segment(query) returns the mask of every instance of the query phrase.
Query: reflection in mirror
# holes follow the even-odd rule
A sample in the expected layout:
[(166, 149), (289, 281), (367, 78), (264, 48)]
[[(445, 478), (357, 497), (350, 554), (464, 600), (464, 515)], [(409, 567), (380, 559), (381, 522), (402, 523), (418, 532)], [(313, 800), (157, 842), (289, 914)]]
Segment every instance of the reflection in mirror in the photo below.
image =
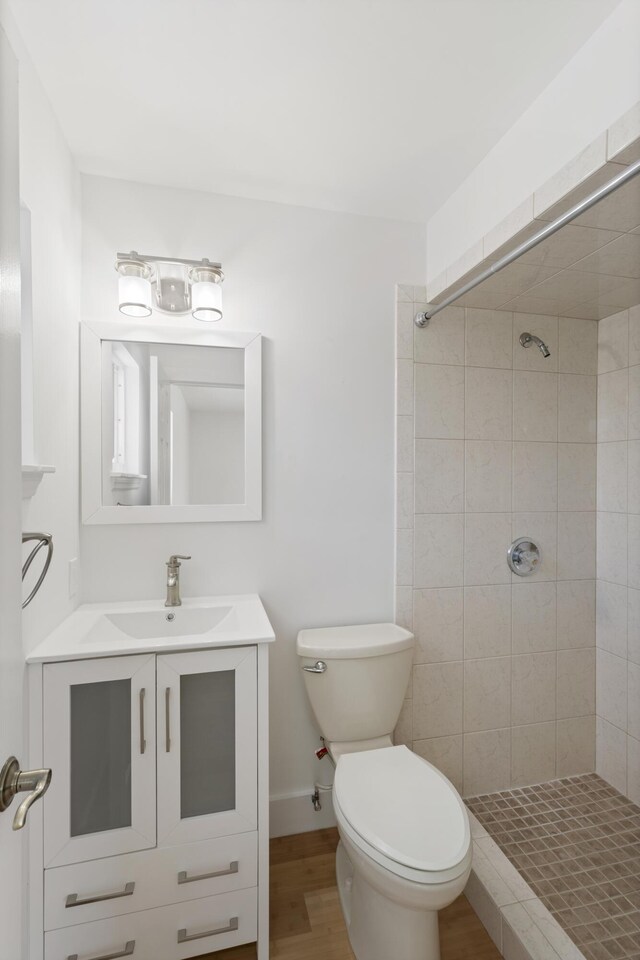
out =
[(101, 340), (102, 381), (102, 506), (129, 505), (242, 504), (245, 499), (245, 394), (243, 349), (213, 346)]

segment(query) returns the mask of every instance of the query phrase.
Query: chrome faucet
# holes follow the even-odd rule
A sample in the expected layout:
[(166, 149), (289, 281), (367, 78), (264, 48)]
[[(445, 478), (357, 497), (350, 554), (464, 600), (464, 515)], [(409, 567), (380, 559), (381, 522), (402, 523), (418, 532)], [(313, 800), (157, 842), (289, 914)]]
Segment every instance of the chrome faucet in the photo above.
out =
[(175, 555), (171, 555), (169, 560), (166, 565), (167, 567), (167, 595), (165, 603), (166, 607), (180, 606), (182, 602), (180, 596), (180, 576), (179, 572), (182, 560), (190, 560), (191, 556)]

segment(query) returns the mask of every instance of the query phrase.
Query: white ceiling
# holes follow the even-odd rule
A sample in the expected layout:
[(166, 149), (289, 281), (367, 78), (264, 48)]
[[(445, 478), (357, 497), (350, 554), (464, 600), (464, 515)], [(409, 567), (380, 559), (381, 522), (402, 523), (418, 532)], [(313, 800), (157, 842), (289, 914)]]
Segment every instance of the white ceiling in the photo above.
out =
[(421, 221), (435, 211), (618, 4), (618, 0), (154, 0), (11, 0), (13, 14), (81, 169), (88, 173), (304, 205)]

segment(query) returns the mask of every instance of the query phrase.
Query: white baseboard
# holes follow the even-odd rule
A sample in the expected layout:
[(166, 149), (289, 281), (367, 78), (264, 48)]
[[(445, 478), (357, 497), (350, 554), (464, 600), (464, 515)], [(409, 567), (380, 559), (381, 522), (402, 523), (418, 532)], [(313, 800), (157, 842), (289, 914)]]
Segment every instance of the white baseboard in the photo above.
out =
[(322, 809), (318, 813), (314, 810), (311, 798), (312, 788), (302, 793), (270, 798), (270, 837), (277, 837), (306, 832), (335, 826), (336, 822), (330, 792), (321, 792)]

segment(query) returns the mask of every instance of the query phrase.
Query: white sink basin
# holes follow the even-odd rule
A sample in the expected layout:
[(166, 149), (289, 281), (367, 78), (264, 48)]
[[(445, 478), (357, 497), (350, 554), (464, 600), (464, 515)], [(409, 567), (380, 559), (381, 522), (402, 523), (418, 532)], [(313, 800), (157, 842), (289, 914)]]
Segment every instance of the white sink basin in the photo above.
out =
[(27, 657), (29, 663), (157, 651), (165, 651), (254, 644), (273, 641), (275, 637), (260, 598), (256, 594), (220, 597), (186, 598), (180, 607), (165, 607), (163, 600), (81, 605)]
[(186, 636), (199, 636), (222, 630), (227, 632), (237, 627), (237, 619), (233, 606), (220, 606), (218, 607), (186, 607), (166, 608), (162, 611), (140, 611), (106, 614), (106, 619), (129, 638), (144, 639)]

